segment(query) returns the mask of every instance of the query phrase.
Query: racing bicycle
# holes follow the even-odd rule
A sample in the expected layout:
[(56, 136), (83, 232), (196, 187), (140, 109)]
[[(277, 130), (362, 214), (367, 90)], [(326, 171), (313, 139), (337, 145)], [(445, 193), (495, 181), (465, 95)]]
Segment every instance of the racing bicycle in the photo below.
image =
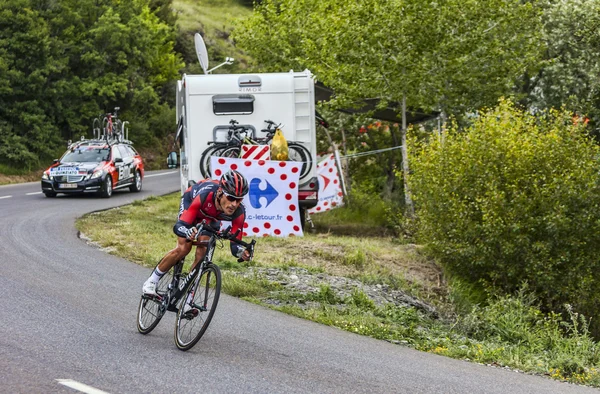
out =
[(197, 227), (197, 238), (203, 230), (211, 234), (209, 241), (197, 242), (208, 247), (205, 256), (186, 276), (183, 272), (184, 260), (183, 258), (161, 278), (156, 287), (156, 296), (142, 295), (138, 308), (137, 319), (137, 326), (139, 333), (148, 334), (156, 327), (166, 312), (171, 311), (177, 313), (174, 335), (175, 344), (181, 351), (186, 351), (192, 348), (201, 338), (206, 331), (215, 312), (219, 299), (222, 279), (219, 267), (211, 261), (218, 242), (229, 240), (247, 249), (250, 253), (250, 261), (254, 253), (255, 239), (249, 243), (236, 239), (241, 229), (235, 233), (231, 233), (231, 226), (222, 231), (214, 229), (203, 220)]

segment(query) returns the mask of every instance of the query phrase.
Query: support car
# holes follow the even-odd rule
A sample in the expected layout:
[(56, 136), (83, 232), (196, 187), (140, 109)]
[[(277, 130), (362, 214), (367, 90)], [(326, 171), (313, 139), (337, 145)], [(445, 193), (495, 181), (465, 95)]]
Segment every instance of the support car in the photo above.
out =
[(70, 145), (61, 158), (56, 160), (48, 169), (43, 172), (41, 183), (42, 190), (46, 197), (54, 197), (59, 193), (71, 194), (78, 193), (95, 193), (105, 198), (109, 198), (116, 189), (128, 188), (133, 192), (139, 192), (142, 188), (142, 183), (144, 175), (144, 166), (142, 158), (128, 140), (109, 142), (105, 140), (82, 140)]

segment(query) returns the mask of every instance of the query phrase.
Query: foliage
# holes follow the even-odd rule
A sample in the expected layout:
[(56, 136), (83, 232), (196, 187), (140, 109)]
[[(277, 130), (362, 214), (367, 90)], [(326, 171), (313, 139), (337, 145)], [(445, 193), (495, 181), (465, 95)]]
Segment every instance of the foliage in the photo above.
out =
[[(153, 11), (172, 22), (173, 18), (168, 13), (169, 1), (130, 0), (122, 1), (101, 0), (43, 2), (28, 0), (6, 0), (0, 14), (0, 117), (3, 125), (3, 139), (17, 144), (27, 165), (33, 165), (31, 156), (50, 158), (55, 149), (66, 140), (85, 135), (91, 138), (91, 121), (100, 113), (111, 112), (115, 106), (121, 107), (121, 119), (150, 118), (160, 109), (164, 87), (175, 79), (181, 62), (173, 51), (174, 29), (162, 21)], [(14, 159), (1, 155), (0, 160), (6, 164), (19, 165)]]
[(448, 133), (420, 145), (413, 141), (411, 148), (414, 155), (414, 172), (411, 176), (418, 212), (421, 239), (449, 272), (465, 281), (512, 292), (525, 280), (547, 310), (558, 310), (565, 303), (570, 303), (577, 310), (589, 316), (597, 316), (599, 311), (596, 288), (599, 284), (600, 264), (596, 246), (600, 244), (600, 197), (598, 164), (599, 148), (587, 137), (582, 124), (574, 124), (568, 112), (548, 111), (539, 117), (520, 111), (510, 101), (501, 101), (497, 107), (478, 114), (471, 127), (462, 133), (452, 127)]
[(175, 50), (182, 55), (186, 67), (180, 72), (188, 74), (199, 74), (203, 72), (199, 64), (194, 44), (194, 33), (200, 33), (207, 47), (209, 62), (209, 68), (215, 67), (224, 61), (226, 57), (234, 57), (234, 64), (223, 66), (212, 73), (238, 73), (245, 72), (252, 60), (246, 53), (236, 46), (230, 35), (235, 23), (234, 19), (249, 16), (252, 12), (252, 1), (232, 0), (203, 1), (189, 0), (173, 0), (173, 7), (176, 11), (178, 16), (177, 27), (177, 36)]
[(598, 137), (600, 124), (600, 38), (597, 27), (600, 23), (600, 2), (596, 0), (574, 0), (572, 1), (548, 1), (544, 14), (543, 41), (547, 49), (544, 53), (544, 60), (539, 71), (525, 79), (523, 88), (527, 96), (522, 100), (535, 109), (566, 106), (570, 110), (590, 119)]
[(536, 64), (539, 55), (540, 11), (533, 2), (507, 0), (423, 2), (416, 0), (371, 0), (367, 1), (335, 0), (326, 2), (314, 0), (267, 0), (256, 6), (252, 17), (241, 22), (234, 32), (236, 42), (250, 53), (262, 70), (273, 71), (288, 68), (299, 69), (308, 68), (316, 74), (319, 80), (336, 91), (339, 105), (355, 102), (359, 99), (376, 97), (383, 99), (382, 104), (389, 102), (401, 102), (405, 94), (409, 106), (427, 109), (440, 108), (449, 113), (463, 113), (467, 110), (493, 103), (499, 96), (510, 91), (517, 76), (521, 75), (526, 68)]

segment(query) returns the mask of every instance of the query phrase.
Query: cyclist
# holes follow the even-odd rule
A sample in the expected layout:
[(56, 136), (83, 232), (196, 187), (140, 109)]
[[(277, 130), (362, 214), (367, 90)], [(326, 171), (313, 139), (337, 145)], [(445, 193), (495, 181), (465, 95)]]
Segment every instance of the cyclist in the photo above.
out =
[[(173, 229), (178, 238), (176, 247), (165, 255), (144, 284), (142, 290), (145, 295), (156, 295), (156, 286), (161, 277), (167, 272), (179, 261), (188, 255), (194, 245), (196, 245), (196, 254), (191, 270), (201, 261), (206, 252), (206, 247), (200, 243), (209, 240), (210, 236), (208, 232), (201, 232), (196, 242), (190, 242), (195, 239), (197, 232), (195, 225), (204, 220), (215, 229), (219, 230), (221, 220), (231, 221), (233, 234), (240, 229), (238, 236), (240, 240), (245, 220), (245, 208), (241, 201), (248, 192), (248, 183), (242, 174), (234, 170), (228, 170), (218, 181), (209, 179), (204, 180), (188, 188), (182, 196), (178, 220)], [(233, 255), (246, 261), (250, 258), (250, 252), (243, 247), (231, 242), (231, 251)]]

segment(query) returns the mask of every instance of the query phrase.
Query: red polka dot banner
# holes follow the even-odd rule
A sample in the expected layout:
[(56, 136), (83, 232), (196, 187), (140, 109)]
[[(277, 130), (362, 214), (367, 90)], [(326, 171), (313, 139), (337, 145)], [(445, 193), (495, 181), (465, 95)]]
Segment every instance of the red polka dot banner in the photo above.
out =
[(328, 211), (339, 206), (343, 205), (343, 192), (339, 174), (334, 155), (331, 154), (317, 164), (317, 174), (319, 181), (319, 196), (318, 204), (314, 207), (308, 210), (308, 214), (313, 214)]
[[(298, 188), (300, 163), (289, 161), (257, 160), (215, 157), (211, 157), (211, 167), (213, 179), (219, 179), (221, 175), (230, 169), (235, 169), (245, 176), (249, 184), (249, 192), (243, 201), (246, 211), (246, 221), (243, 231), (243, 236), (303, 236), (299, 214), (298, 199)], [(230, 223), (223, 223), (224, 227)]]

